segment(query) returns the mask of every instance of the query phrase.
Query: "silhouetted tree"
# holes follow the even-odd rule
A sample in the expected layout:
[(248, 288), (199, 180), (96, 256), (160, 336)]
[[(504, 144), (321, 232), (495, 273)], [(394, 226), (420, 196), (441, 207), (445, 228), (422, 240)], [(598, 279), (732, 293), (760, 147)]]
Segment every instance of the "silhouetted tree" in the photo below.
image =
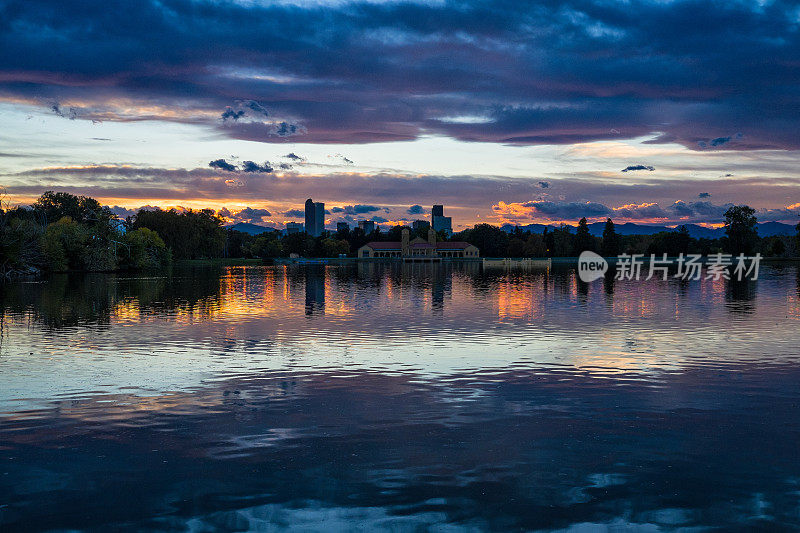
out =
[(755, 214), (755, 210), (746, 205), (731, 206), (725, 213), (725, 228), (726, 238), (724, 239), (723, 246), (727, 252), (736, 255), (743, 253), (749, 255), (753, 253), (757, 245), (759, 240), (756, 227), (757, 221)]
[(465, 230), (453, 236), (453, 240), (462, 240), (472, 244), (479, 248), (481, 255), (485, 257), (504, 257), (508, 252), (509, 235), (499, 227), (484, 223), (475, 225), (473, 228)]
[(54, 223), (67, 216), (76, 223), (93, 222), (107, 224), (114, 216), (108, 208), (104, 207), (95, 199), (83, 196), (77, 196), (64, 192), (47, 191), (38, 198), (31, 207), (37, 214), (41, 215), (44, 224)]
[(197, 211), (191, 210), (180, 213), (172, 209), (167, 211), (161, 210), (139, 210), (132, 225), (132, 229), (147, 228), (157, 232), (174, 255), (175, 259), (221, 258), (225, 249), (226, 238), (225, 231), (222, 227), (222, 220), (210, 208)]
[(602, 235), (601, 254), (606, 257), (611, 257), (619, 255), (620, 251), (620, 242), (619, 237), (616, 233), (614, 224), (611, 218), (607, 218)]
[(595, 251), (595, 242), (594, 237), (590, 234), (588, 224), (586, 218), (582, 217), (579, 222), (578, 225), (574, 240), (574, 247), (572, 255), (577, 256), (584, 251)]

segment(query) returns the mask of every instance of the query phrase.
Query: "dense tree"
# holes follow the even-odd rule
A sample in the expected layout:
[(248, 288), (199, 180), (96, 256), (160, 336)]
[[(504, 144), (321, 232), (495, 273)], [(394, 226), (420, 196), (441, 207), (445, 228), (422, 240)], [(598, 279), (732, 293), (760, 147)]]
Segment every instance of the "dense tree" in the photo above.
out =
[(587, 221), (585, 217), (583, 217), (579, 221), (574, 240), (573, 256), (577, 256), (584, 251), (593, 251), (596, 249), (595, 244), (595, 239), (590, 233)]
[(473, 228), (465, 230), (453, 236), (453, 240), (462, 240), (470, 243), (479, 248), (481, 255), (488, 257), (503, 257), (507, 256), (508, 250), (509, 235), (499, 227), (484, 223), (475, 225)]
[(682, 253), (685, 254), (689, 253), (690, 244), (692, 240), (685, 226), (680, 226), (676, 231), (660, 232), (650, 236), (650, 241), (646, 250), (646, 254), (650, 254), (661, 255), (665, 253), (669, 256), (677, 256)]
[(341, 254), (348, 254), (350, 251), (350, 245), (347, 241), (330, 238), (324, 238), (321, 242), (323, 253), (323, 257), (337, 257)]
[(226, 237), (222, 225), (222, 220), (209, 209), (196, 211), (190, 210), (180, 213), (172, 209), (167, 211), (163, 210), (140, 210), (132, 222), (132, 229), (147, 228), (157, 232), (171, 251), (176, 259), (222, 258), (225, 248)]
[(550, 247), (550, 255), (553, 257), (569, 257), (573, 252), (575, 248), (574, 243), (575, 235), (572, 234), (571, 227), (564, 224), (562, 224), (548, 234), (552, 236), (552, 244)]
[(161, 237), (155, 232), (147, 228), (140, 228), (135, 230), (131, 230), (126, 233), (123, 239), (124, 249), (124, 258), (120, 263), (123, 267), (139, 269), (153, 269), (163, 267), (170, 263), (171, 259), (171, 254)]
[(726, 236), (722, 242), (726, 252), (736, 255), (742, 253), (749, 255), (753, 253), (757, 245), (759, 240), (756, 227), (757, 221), (754, 209), (746, 205), (731, 206), (725, 213), (725, 224), (724, 222)]
[[(254, 241), (251, 246), (251, 254), (255, 257), (263, 259), (272, 259), (283, 256), (285, 253), (285, 249), (278, 235), (274, 232), (265, 232), (255, 237)], [(305, 235), (299, 233), (295, 235)]]
[(615, 230), (614, 224), (611, 218), (607, 218), (602, 235), (601, 250), (601, 254), (605, 257), (613, 257), (620, 254), (620, 240)]
[(38, 198), (31, 207), (36, 214), (41, 216), (42, 224), (47, 224), (56, 222), (67, 216), (76, 223), (83, 223), (87, 222), (103, 224), (107, 224), (114, 216), (108, 208), (104, 207), (95, 199), (83, 196), (77, 196), (64, 192), (47, 191)]

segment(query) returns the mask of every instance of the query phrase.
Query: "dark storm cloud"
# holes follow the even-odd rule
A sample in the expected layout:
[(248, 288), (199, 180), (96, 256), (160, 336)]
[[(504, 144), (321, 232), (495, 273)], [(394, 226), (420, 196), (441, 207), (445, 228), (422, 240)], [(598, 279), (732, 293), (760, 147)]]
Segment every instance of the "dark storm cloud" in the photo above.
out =
[[(677, 142), (692, 149), (746, 149), (761, 147), (797, 148), (800, 117), (800, 42), (796, 2), (712, 2), (703, 1), (615, 3), (590, 0), (527, 3), (496, 0), (424, 4), (411, 2), (345, 2), (323, 7), (317, 4), (230, 2), (90, 0), (77, 4), (58, 0), (9, 1), (0, 22), (0, 99), (44, 105), (42, 98), (65, 103), (52, 111), (73, 119), (102, 120), (138, 120), (152, 118), (213, 125), (230, 137), (268, 142), (371, 142), (412, 139), (424, 132), (448, 135), (462, 139), (517, 144), (568, 143), (659, 134), (655, 142)], [(746, 132), (746, 138), (728, 138), (734, 131)], [(452, 120), (452, 117), (480, 117), (474, 121)], [(125, 98), (134, 105), (116, 103)]]
[(271, 212), (266, 209), (256, 209), (247, 207), (243, 209), (233, 211), (226, 208), (220, 209), (217, 213), (219, 215), (232, 220), (235, 222), (242, 222), (254, 224), (260, 224), (264, 222), (263, 218), (272, 216)]
[(216, 159), (218, 160), (213, 160), (209, 162), (209, 167), (229, 172), (233, 172), (237, 171), (237, 167), (229, 163), (224, 159)]
[(300, 209), (294, 209), (286, 211), (283, 214), (288, 217), (293, 218), (302, 218), (306, 215), (305, 214), (304, 210)]
[(222, 114), (220, 115), (223, 120), (231, 119), (235, 121), (244, 116), (245, 112), (241, 110), (236, 111), (229, 107), (228, 106)]
[(242, 164), (242, 171), (248, 173), (269, 173), (273, 172), (273, 168), (269, 162), (265, 162), (260, 165), (252, 161), (244, 161)]
[(335, 207), (331, 208), (331, 213), (343, 213), (347, 215), (354, 215), (363, 214), (380, 211), (384, 208), (372, 205), (364, 205), (358, 204), (356, 205), (349, 205), (342, 207)]
[(424, 209), (421, 205), (417, 204), (409, 207), (407, 211), (407, 214), (412, 215), (417, 215), (422, 214), (424, 213)]
[(546, 189), (550, 187), (550, 183), (545, 181), (539, 181), (538, 184), (542, 189)]
[(655, 167), (646, 165), (631, 165), (621, 170), (621, 172), (638, 171), (644, 171), (642, 170), (651, 171), (655, 171)]
[(698, 194), (698, 198), (707, 198), (711, 197), (711, 194), (707, 192), (702, 192)]

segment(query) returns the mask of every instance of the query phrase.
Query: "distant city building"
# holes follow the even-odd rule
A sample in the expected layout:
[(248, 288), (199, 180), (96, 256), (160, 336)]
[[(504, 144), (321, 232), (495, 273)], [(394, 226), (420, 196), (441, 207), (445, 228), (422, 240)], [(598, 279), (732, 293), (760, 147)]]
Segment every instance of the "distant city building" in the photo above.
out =
[(412, 229), (418, 234), (424, 232), (426, 232), (428, 228), (432, 225), (427, 221), (423, 220), (415, 220), (412, 224)]
[(349, 224), (346, 222), (338, 222), (337, 225), (337, 232), (341, 233), (346, 232), (348, 232), (350, 228)]
[(432, 212), (431, 225), (436, 232), (443, 232), (448, 236), (452, 234), (452, 221), (451, 217), (445, 217), (443, 213), (443, 205), (433, 205)]
[(286, 234), (293, 234), (303, 232), (305, 226), (301, 223), (292, 222), (288, 222), (286, 225)]
[(358, 226), (364, 233), (366, 235), (372, 234), (375, 230), (375, 221), (360, 220), (358, 222)]
[(435, 231), (429, 227), (427, 240), (420, 237), (411, 240), (409, 228), (403, 228), (400, 242), (370, 242), (358, 249), (357, 257), (362, 259), (371, 258), (394, 258), (412, 261), (438, 261), (442, 259), (477, 259), (479, 255), (479, 249), (470, 243), (464, 242), (437, 242)]
[(325, 204), (322, 202), (315, 202), (315, 208), (316, 236), (321, 235), (325, 230)]
[(309, 198), (305, 203), (305, 230), (311, 237), (317, 237), (323, 234), (325, 222), (325, 208), (323, 202), (313, 202), (313, 200)]

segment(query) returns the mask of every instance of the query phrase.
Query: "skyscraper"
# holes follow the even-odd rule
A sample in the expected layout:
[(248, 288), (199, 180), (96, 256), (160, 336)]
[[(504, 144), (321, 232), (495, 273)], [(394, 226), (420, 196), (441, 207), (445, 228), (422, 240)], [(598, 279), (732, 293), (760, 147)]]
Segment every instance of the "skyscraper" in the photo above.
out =
[(308, 234), (313, 237), (317, 237), (323, 234), (325, 222), (325, 204), (322, 202), (314, 202), (310, 198), (305, 201), (305, 229)]
[(317, 236), (316, 232), (316, 225), (315, 218), (316, 214), (315, 209), (315, 205), (312, 199), (310, 198), (305, 201), (305, 229), (308, 234), (312, 236)]
[(445, 217), (443, 213), (443, 205), (434, 205), (432, 209), (431, 224), (434, 230), (438, 232), (440, 231), (444, 231), (446, 235), (452, 234), (452, 221), (451, 217)]
[(314, 236), (321, 236), (325, 229), (325, 204), (321, 202), (314, 203), (315, 207), (315, 232)]

